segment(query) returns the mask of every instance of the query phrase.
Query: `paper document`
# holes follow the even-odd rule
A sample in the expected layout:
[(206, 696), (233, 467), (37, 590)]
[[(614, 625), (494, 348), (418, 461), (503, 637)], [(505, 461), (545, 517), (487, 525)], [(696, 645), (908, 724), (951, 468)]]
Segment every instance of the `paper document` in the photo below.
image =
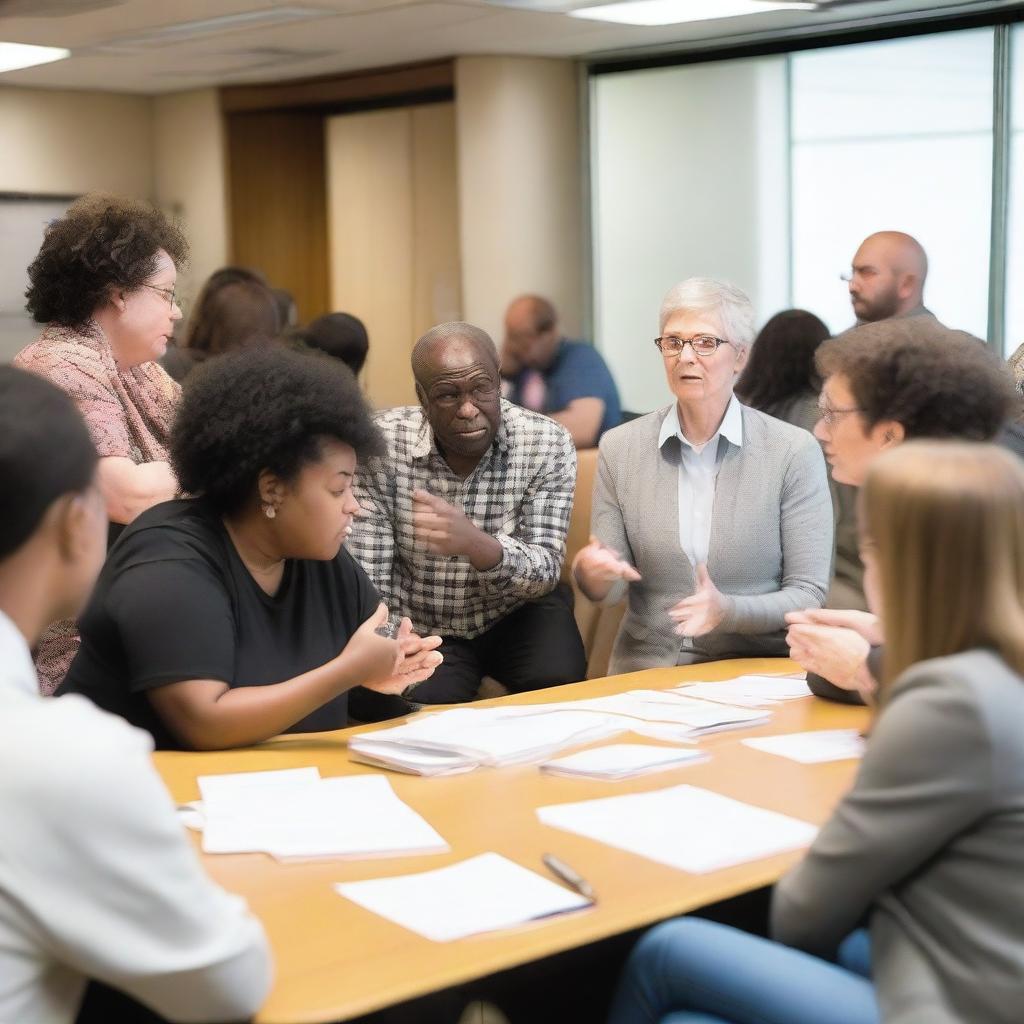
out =
[(626, 731), (629, 723), (613, 716), (581, 712), (563, 715), (535, 716), (506, 715), (503, 708), (460, 709), (414, 717), (404, 725), (353, 736), (347, 743), (354, 759), (372, 759), (375, 764), (423, 774), (443, 774), (480, 766), (498, 766), (542, 760), (564, 748), (596, 741)]
[(613, 744), (577, 752), (568, 756), (546, 762), (540, 766), (542, 771), (550, 774), (606, 780), (617, 780), (708, 760), (708, 755), (698, 750), (681, 750), (642, 744)]
[(540, 808), (536, 811), (542, 823), (584, 836), (688, 872), (705, 873), (807, 846), (819, 830), (814, 825), (688, 785), (680, 785), (652, 792), (617, 796)]
[(673, 692), (689, 697), (735, 705), (741, 707), (757, 707), (770, 706), (780, 702), (811, 696), (811, 692), (806, 681), (789, 677), (747, 675), (735, 679), (719, 682), (699, 682), (675, 687)]
[(237, 794), (287, 787), (299, 787), (320, 781), (319, 770), (315, 767), (264, 771), (255, 771), (205, 776), (200, 776), (197, 781), (202, 798), (205, 802), (222, 799), (229, 800)]
[(443, 942), (504, 928), (590, 906), (590, 900), (491, 851), (437, 870), (410, 875), (334, 884), (336, 892), (363, 907), (432, 941)]
[(373, 775), (320, 779), (315, 767), (285, 779), (286, 772), (258, 772), (235, 775), (201, 777), (203, 828), (203, 851), (209, 853), (266, 852), (277, 858), (354, 857), (415, 854), (447, 851), (447, 842), (416, 812), (396, 795), (386, 777)]
[(699, 734), (763, 724), (771, 716), (767, 712), (733, 707), (692, 698), (675, 691), (636, 690), (602, 697), (578, 701), (529, 705), (503, 709), (506, 715), (520, 717), (587, 712), (636, 719), (644, 722), (682, 725)]
[(863, 756), (865, 742), (858, 730), (851, 729), (813, 731), (742, 740), (744, 744), (758, 750), (777, 755), (805, 764), (812, 764), (851, 759), (858, 759)]

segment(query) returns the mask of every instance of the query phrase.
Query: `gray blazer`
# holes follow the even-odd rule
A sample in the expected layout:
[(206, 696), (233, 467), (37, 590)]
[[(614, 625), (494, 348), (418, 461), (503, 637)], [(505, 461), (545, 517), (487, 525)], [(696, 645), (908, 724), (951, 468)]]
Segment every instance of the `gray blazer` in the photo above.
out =
[[(833, 544), (833, 515), (823, 456), (816, 440), (806, 431), (742, 406), (743, 443), (740, 447), (721, 439), (727, 448), (717, 477), (708, 561), (710, 579), (729, 600), (727, 616), (715, 630), (684, 647), (667, 610), (695, 590), (695, 570), (680, 546), (678, 524), (679, 441), (673, 437), (658, 449), (658, 433), (669, 406), (607, 432), (601, 439), (592, 510), (592, 533), (618, 551), (640, 571), (643, 580), (628, 585), (628, 606), (613, 649), (609, 670), (611, 674), (676, 664), (682, 654), (693, 660), (787, 655), (783, 618), (787, 611), (822, 605), (829, 585)], [(616, 602), (627, 592), (627, 584), (618, 583), (605, 601)]]
[(869, 919), (872, 939), (873, 980), (885, 1024), (1020, 1024), (1024, 1012), (1024, 680), (992, 652), (978, 649), (916, 664), (897, 680), (872, 732), (854, 787), (822, 830), (804, 860), (777, 884), (772, 911), (772, 933), (782, 942), (830, 958), (845, 935)]

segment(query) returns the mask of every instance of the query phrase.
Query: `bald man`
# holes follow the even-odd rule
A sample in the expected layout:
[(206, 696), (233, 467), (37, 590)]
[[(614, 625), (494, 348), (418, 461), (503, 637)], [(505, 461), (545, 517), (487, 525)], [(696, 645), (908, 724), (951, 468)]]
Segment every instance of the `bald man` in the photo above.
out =
[(443, 637), (443, 662), (431, 678), (398, 699), (358, 689), (349, 696), (352, 716), (367, 721), (403, 715), (415, 704), (460, 703), (475, 698), (483, 675), (493, 676), (515, 693), (580, 680), (585, 675), (585, 659), (568, 588), (559, 582), (576, 477), (576, 453), (567, 430), (547, 417), (517, 407), (501, 398), (498, 354), (488, 334), (473, 325), (457, 322), (438, 325), (417, 342), (411, 359), (420, 404), (383, 411), (375, 417), (387, 443), (387, 456), (360, 467), (356, 492), (362, 510), (348, 544), (393, 612)]
[(925, 316), (934, 319), (933, 315), (923, 306), (923, 291), (928, 269), (927, 256), (919, 242), (908, 234), (896, 231), (881, 231), (867, 237), (861, 244), (854, 256), (849, 277), (849, 291), (852, 305), (858, 324), (869, 323), (896, 317)]
[(505, 315), (505, 342), (502, 354), (502, 373), (506, 377), (507, 395), (514, 403), (548, 415), (568, 429), (577, 448), (594, 448), (604, 432), (619, 424), (621, 416), (619, 395), (613, 378), (601, 355), (592, 345), (567, 339), (561, 334), (555, 308), (548, 300), (536, 295), (522, 295), (510, 304)]

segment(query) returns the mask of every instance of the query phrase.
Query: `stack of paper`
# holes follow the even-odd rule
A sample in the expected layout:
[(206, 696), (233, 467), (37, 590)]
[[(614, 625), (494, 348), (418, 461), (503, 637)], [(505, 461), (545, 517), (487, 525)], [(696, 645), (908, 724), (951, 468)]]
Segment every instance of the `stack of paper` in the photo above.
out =
[(624, 728), (635, 730), (634, 720), (654, 724), (671, 724), (685, 727), (687, 734), (692, 737), (728, 729), (743, 728), (763, 724), (769, 720), (770, 713), (714, 703), (692, 698), (675, 691), (636, 690), (608, 696), (578, 701), (530, 705), (504, 709), (504, 714), (517, 717), (550, 715), (554, 713), (591, 712), (625, 719)]
[(398, 798), (384, 776), (361, 776), (321, 779), (316, 768), (301, 769), (202, 776), (197, 780), (202, 794), (203, 850), (208, 853), (266, 852), (277, 858), (356, 857), (444, 852), (449, 848), (443, 839), (420, 815)]
[(672, 691), (686, 696), (742, 707), (763, 707), (790, 700), (810, 696), (811, 692), (805, 680), (788, 677), (747, 675), (730, 680), (719, 682), (698, 682), (677, 687)]
[(534, 716), (505, 715), (503, 708), (460, 709), (415, 717), (405, 725), (358, 735), (351, 738), (348, 745), (353, 759), (405, 772), (424, 775), (449, 774), (482, 766), (500, 766), (542, 760), (567, 747), (592, 742), (624, 731), (629, 727), (623, 720), (604, 715), (581, 712), (566, 715)]
[(814, 764), (840, 760), (857, 759), (863, 756), (865, 742), (858, 730), (852, 729), (822, 730), (743, 740), (744, 745), (806, 764)]
[(683, 750), (640, 744), (613, 744), (578, 752), (559, 759), (546, 762), (541, 765), (541, 770), (550, 774), (613, 781), (708, 760), (707, 754), (694, 750)]
[(818, 832), (815, 826), (787, 816), (750, 805), (693, 786), (682, 785), (655, 791), (538, 808), (538, 817), (545, 824), (606, 843), (669, 866), (695, 873), (704, 873), (807, 846)]
[(591, 901), (491, 851), (437, 870), (410, 875), (335, 884), (335, 891), (359, 905), (430, 940), (441, 942), (509, 927), (590, 906)]

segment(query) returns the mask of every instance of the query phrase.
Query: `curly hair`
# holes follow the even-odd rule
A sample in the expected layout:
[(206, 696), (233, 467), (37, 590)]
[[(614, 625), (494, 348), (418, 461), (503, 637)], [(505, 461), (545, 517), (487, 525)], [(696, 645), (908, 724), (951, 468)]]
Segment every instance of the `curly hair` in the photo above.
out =
[(182, 489), (203, 498), (222, 515), (235, 513), (255, 496), (260, 472), (267, 469), (286, 481), (294, 480), (303, 468), (321, 458), (321, 439), (332, 438), (351, 446), (359, 459), (384, 453), (384, 441), (372, 420), (367, 403), (352, 373), (341, 363), (323, 354), (298, 352), (278, 345), (224, 355), (206, 361), (188, 379), (170, 437), (171, 461)]
[(747, 364), (736, 385), (736, 393), (751, 407), (763, 410), (798, 394), (821, 389), (814, 364), (815, 351), (831, 335), (827, 327), (815, 314), (801, 309), (791, 309), (777, 313), (764, 325), (751, 348)]
[(823, 378), (837, 374), (844, 376), (869, 429), (882, 420), (894, 420), (904, 426), (907, 438), (962, 439), (980, 441), (993, 439), (1015, 411), (1016, 405), (1012, 382), (1004, 365), (982, 341), (964, 332), (950, 330), (926, 318), (914, 317), (879, 321), (856, 327), (820, 345), (816, 355), (816, 367)]
[(93, 192), (74, 202), (64, 216), (48, 224), (40, 251), (28, 269), (30, 285), (26, 292), (27, 308), (37, 323), (55, 323), (77, 329), (83, 328), (106, 299), (112, 287), (130, 291), (141, 287), (156, 270), (156, 257), (160, 250), (165, 251), (177, 267), (188, 260), (188, 244), (182, 232), (158, 210), (145, 202)]

